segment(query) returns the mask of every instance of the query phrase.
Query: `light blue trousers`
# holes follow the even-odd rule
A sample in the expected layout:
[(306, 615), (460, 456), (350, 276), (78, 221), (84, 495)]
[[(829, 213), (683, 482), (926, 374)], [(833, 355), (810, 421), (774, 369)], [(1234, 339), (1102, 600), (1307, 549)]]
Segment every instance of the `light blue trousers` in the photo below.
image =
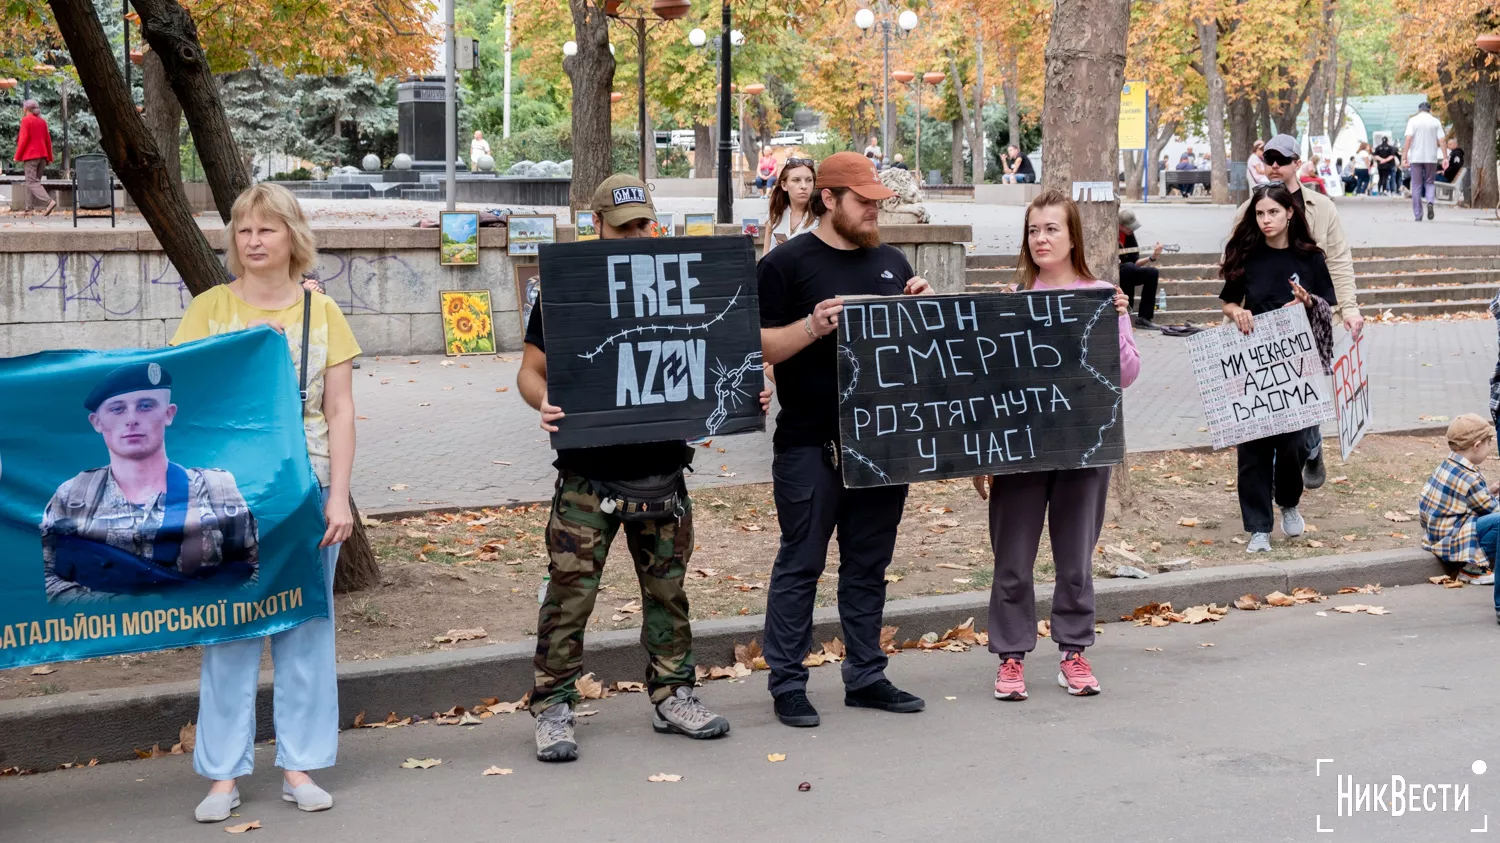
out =
[[(334, 622), (329, 618), (316, 618), (270, 637), (273, 666), (273, 711), (277, 750), (275, 764), (288, 771), (310, 771), (334, 766), (336, 760), (339, 722)], [(227, 780), (249, 775), (253, 771), (257, 689), (264, 636), (204, 646), (200, 682), (200, 703), (194, 755), (194, 771), (210, 780)], [(332, 583), (339, 545), (321, 550), (330, 614), (333, 610)]]

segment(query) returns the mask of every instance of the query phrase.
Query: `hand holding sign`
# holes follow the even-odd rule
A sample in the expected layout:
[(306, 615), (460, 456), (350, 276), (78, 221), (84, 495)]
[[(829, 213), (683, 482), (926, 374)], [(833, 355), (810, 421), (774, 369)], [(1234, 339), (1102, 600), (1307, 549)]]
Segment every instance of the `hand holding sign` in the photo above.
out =
[(839, 315), (842, 311), (844, 302), (842, 298), (832, 298), (819, 303), (815, 306), (814, 311), (808, 318), (808, 328), (815, 338), (822, 338), (837, 331)]
[(541, 415), (541, 421), (540, 425), (543, 430), (553, 434), (559, 431), (556, 422), (562, 419), (565, 415), (561, 408), (549, 403), (544, 392), (544, 394), (540, 409)]
[(977, 475), (972, 478), (973, 485), (981, 501), (987, 501), (992, 483), (992, 475)]
[(1126, 316), (1129, 314), (1129, 302), (1128, 298), (1121, 288), (1116, 285), (1113, 300), (1114, 308), (1119, 316)]
[(905, 295), (924, 295), (929, 294), (933, 291), (930, 282), (926, 279), (919, 276), (915, 276), (906, 282), (904, 289)]

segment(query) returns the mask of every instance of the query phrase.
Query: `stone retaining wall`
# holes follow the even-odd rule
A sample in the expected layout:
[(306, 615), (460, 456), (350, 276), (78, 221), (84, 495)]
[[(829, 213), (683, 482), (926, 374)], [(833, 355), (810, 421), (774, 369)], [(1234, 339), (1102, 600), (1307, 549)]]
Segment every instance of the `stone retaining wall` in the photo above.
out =
[[(161, 346), (171, 336), (191, 296), (148, 230), (49, 230), (0, 232), (0, 356), (17, 356), (48, 349), (142, 347)], [(480, 229), (480, 266), (448, 267), (439, 265), (437, 229), (334, 227), (316, 229), (320, 249), (317, 269), (330, 295), (342, 306), (364, 351), (370, 354), (433, 354), (443, 352), (438, 306), (438, 291), (490, 289), (499, 349), (518, 351), (523, 339), (517, 308), (515, 260), (536, 261), (507, 257), (504, 229)], [(929, 279), (939, 292), (963, 292), (966, 245), (972, 234), (968, 226), (886, 226), (882, 235), (905, 252), (918, 273)], [(214, 248), (222, 248), (223, 230), (205, 231)], [(559, 240), (573, 239), (572, 226), (559, 226)], [(720, 235), (735, 235), (737, 226), (719, 226)]]

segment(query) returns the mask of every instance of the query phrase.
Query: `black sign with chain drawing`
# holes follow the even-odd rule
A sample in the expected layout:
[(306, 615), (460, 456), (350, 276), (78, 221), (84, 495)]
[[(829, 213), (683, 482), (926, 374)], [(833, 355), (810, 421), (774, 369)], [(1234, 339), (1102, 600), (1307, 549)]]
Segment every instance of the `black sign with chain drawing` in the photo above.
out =
[(685, 237), (679, 238), (603, 240), (541, 246), (539, 254), (549, 400), (567, 414), (550, 440), (554, 448), (576, 448), (717, 436), (765, 429), (758, 396), (762, 388), (760, 322), (754, 255), (749, 239), (737, 237)]

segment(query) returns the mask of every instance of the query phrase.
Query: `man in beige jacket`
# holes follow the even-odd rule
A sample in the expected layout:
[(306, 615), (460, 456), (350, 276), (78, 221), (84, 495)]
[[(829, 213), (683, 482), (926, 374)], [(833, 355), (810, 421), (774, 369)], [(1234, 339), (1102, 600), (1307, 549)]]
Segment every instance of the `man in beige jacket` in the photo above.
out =
[[(1292, 195), (1299, 211), (1303, 212), (1313, 238), (1319, 247), (1323, 249), (1338, 301), (1335, 310), (1352, 336), (1358, 338), (1362, 331), (1364, 321), (1358, 310), (1352, 255), (1333, 199), (1323, 194), (1302, 189), (1297, 173), (1300, 155), (1297, 141), (1291, 135), (1279, 134), (1266, 143), (1262, 157), (1271, 181), (1282, 183)], [(1303, 472), (1305, 488), (1315, 489), (1322, 485), (1326, 476), (1318, 427), (1308, 429), (1316, 441)], [(1251, 199), (1238, 208), (1232, 229), (1236, 227), (1254, 199), (1253, 194)]]

